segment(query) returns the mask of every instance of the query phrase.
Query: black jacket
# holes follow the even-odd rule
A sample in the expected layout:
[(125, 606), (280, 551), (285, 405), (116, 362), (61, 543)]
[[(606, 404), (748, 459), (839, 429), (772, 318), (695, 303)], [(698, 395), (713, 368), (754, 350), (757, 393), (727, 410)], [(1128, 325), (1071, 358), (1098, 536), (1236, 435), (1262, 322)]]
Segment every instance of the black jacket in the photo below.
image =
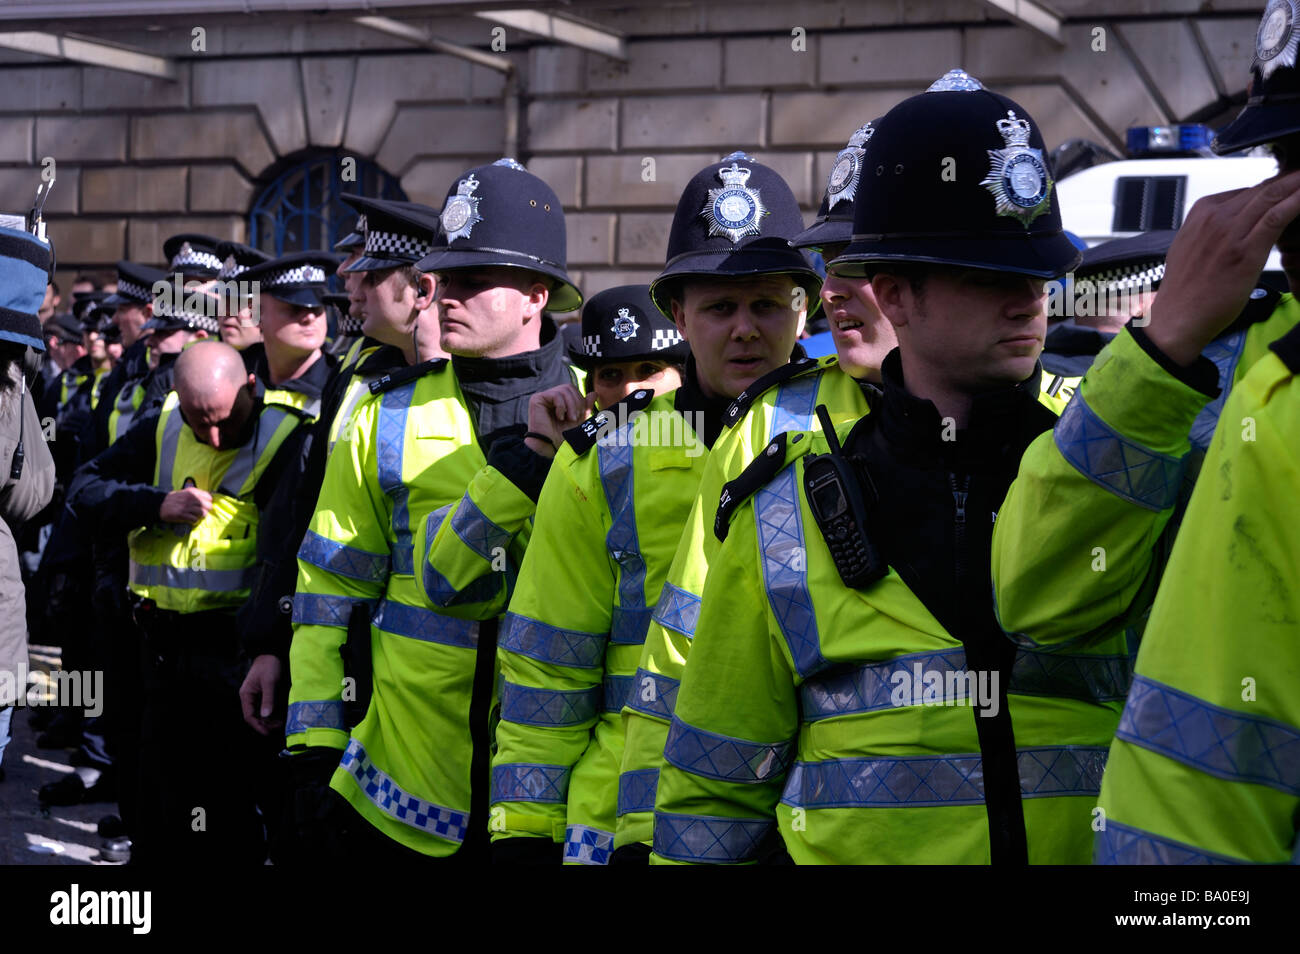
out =
[(1025, 864), (1027, 857), (1015, 744), (1005, 695), (1016, 650), (997, 622), (993, 605), (990, 556), (993, 521), (1017, 472), (1022, 454), (1035, 437), (1052, 428), (1057, 417), (1037, 400), (1041, 369), (1018, 385), (977, 397), (966, 428), (954, 431), (945, 425), (933, 403), (911, 395), (904, 386), (897, 348), (882, 363), (883, 393), (875, 410), (856, 425), (845, 442), (845, 452), (868, 474), (879, 496), (870, 509), (869, 533), (884, 557), (947, 631), (963, 644), (970, 670), (997, 672), (1000, 697), (997, 715), (989, 718), (972, 709), (980, 739), (993, 862)]

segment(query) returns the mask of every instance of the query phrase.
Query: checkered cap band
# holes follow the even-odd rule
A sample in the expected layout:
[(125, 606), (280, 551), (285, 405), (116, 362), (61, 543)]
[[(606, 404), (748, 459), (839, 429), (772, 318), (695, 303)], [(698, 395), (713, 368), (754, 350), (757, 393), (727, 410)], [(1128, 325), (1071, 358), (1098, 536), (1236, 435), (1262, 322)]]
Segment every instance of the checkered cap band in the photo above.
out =
[(583, 336), (583, 351), (585, 355), (592, 357), (602, 357), (603, 355), (601, 348), (601, 335), (591, 335), (589, 336)]
[(117, 290), (116, 294), (122, 297), (133, 299), (143, 304), (151, 302), (153, 297), (150, 289), (119, 277), (117, 284)]
[(666, 349), (674, 346), (683, 340), (682, 336), (675, 330), (659, 329), (655, 329), (651, 341), (651, 349), (656, 351)]
[(364, 253), (368, 257), (398, 259), (414, 263), (427, 256), (433, 249), (432, 241), (427, 241), (416, 235), (381, 231), (367, 231)]
[(340, 318), (338, 332), (341, 336), (350, 337), (360, 336), (363, 323), (363, 319), (357, 318), (353, 318), (345, 312)]
[(218, 275), (218, 280), (225, 280), (233, 278), (249, 270), (252, 266), (242, 265), (237, 262), (233, 262), (228, 266), (224, 265)]
[[(154, 316), (185, 322), (191, 330), (203, 330), (211, 334), (219, 333), (219, 323), (218, 318), (189, 310), (183, 306), (178, 308), (173, 306), (169, 299), (161, 297), (154, 302)], [(217, 309), (218, 299), (209, 297), (212, 302), (213, 311)]]
[(296, 286), (306, 284), (324, 284), (326, 280), (325, 270), (318, 266), (305, 264), (273, 273), (261, 283), (264, 288), (274, 289), (284, 286)]
[(191, 265), (220, 270), (224, 264), (223, 260), (214, 254), (190, 248), (175, 255), (170, 264), (173, 269)]
[(1091, 281), (1097, 288), (1110, 287), (1118, 289), (1134, 289), (1146, 286), (1153, 286), (1162, 279), (1166, 264), (1162, 262), (1147, 266), (1141, 263), (1116, 267), (1081, 277), (1076, 276), (1076, 283), (1083, 281)]

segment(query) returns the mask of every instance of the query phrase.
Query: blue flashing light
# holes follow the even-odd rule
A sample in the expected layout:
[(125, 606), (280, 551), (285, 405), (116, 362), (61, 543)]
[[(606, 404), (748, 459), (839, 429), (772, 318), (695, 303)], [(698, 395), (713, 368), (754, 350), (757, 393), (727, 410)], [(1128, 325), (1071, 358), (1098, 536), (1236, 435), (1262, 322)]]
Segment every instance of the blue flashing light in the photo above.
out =
[(1213, 135), (1212, 131), (1205, 124), (1181, 124), (1169, 126), (1130, 127), (1126, 134), (1126, 145), (1129, 155), (1134, 158), (1164, 155), (1184, 155), (1189, 154), (1209, 156), (1213, 154), (1210, 145)]

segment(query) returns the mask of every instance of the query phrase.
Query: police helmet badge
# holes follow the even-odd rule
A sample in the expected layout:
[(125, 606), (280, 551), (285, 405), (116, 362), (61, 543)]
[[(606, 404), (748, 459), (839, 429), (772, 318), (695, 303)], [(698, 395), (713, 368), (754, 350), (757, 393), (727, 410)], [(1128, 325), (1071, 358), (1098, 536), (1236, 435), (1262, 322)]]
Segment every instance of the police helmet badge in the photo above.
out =
[(472, 173), (468, 178), (460, 180), (457, 186), (457, 194), (447, 199), (441, 217), (441, 223), (447, 235), (447, 239), (449, 243), (457, 239), (469, 237), (474, 226), (483, 220), (478, 211), (480, 198), (473, 195), (480, 183)]
[(988, 174), (979, 184), (987, 188), (995, 198), (997, 214), (1018, 218), (1026, 228), (1039, 216), (1048, 211), (1053, 184), (1045, 164), (1041, 150), (1029, 147), (1030, 125), (1027, 120), (1016, 117), (1015, 112), (1009, 109), (1006, 119), (997, 120), (996, 126), (1006, 145), (1004, 149), (988, 150), (991, 166)]
[(640, 326), (631, 315), (627, 307), (618, 308), (618, 312), (611, 329), (616, 339), (620, 341), (626, 341), (635, 337)]
[(977, 91), (985, 89), (979, 80), (971, 76), (964, 70), (957, 68), (948, 71), (928, 87), (926, 92)]
[(504, 157), (492, 163), (492, 165), (506, 167), (518, 171), (526, 171), (525, 167), (514, 159), (509, 157)]
[(229, 254), (226, 258), (223, 264), (223, 273), (230, 275), (236, 274), (239, 267), (235, 254)]
[(708, 219), (709, 237), (726, 235), (732, 243), (738, 243), (745, 235), (758, 235), (761, 231), (758, 221), (763, 216), (769, 214), (762, 201), (758, 188), (748, 188), (746, 184), (752, 173), (751, 169), (740, 167), (736, 158), (749, 158), (739, 154), (734, 153), (724, 158), (724, 162), (731, 160), (731, 166), (720, 169), (717, 174), (723, 184), (722, 188), (709, 190), (705, 206), (700, 214)]
[(1279, 67), (1295, 68), (1297, 51), (1300, 41), (1296, 28), (1297, 10), (1296, 0), (1271, 0), (1266, 9), (1257, 32), (1255, 52), (1255, 65), (1265, 80)]
[(828, 211), (842, 200), (853, 201), (860, 178), (862, 163), (866, 145), (874, 133), (874, 128), (871, 122), (867, 122), (855, 132), (844, 149), (837, 155), (828, 180), (827, 191)]

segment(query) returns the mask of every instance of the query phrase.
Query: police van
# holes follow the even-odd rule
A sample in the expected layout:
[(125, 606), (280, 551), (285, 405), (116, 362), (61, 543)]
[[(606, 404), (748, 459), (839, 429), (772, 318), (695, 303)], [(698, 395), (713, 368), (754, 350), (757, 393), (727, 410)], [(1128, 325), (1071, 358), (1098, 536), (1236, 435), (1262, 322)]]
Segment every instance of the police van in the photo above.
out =
[[(1217, 157), (1209, 149), (1212, 133), (1206, 126), (1188, 124), (1177, 126), (1134, 127), (1127, 131), (1127, 159), (1112, 158), (1076, 171), (1062, 169), (1056, 182), (1064, 227), (1089, 246), (1151, 230), (1179, 228), (1192, 205), (1202, 196), (1254, 185), (1278, 172), (1275, 159), (1265, 154)], [(1271, 253), (1265, 271), (1281, 271), (1277, 249)], [(1113, 155), (1094, 145), (1089, 154), (1094, 157)], [(1053, 158), (1060, 169), (1062, 154), (1072, 143), (1058, 149)]]

